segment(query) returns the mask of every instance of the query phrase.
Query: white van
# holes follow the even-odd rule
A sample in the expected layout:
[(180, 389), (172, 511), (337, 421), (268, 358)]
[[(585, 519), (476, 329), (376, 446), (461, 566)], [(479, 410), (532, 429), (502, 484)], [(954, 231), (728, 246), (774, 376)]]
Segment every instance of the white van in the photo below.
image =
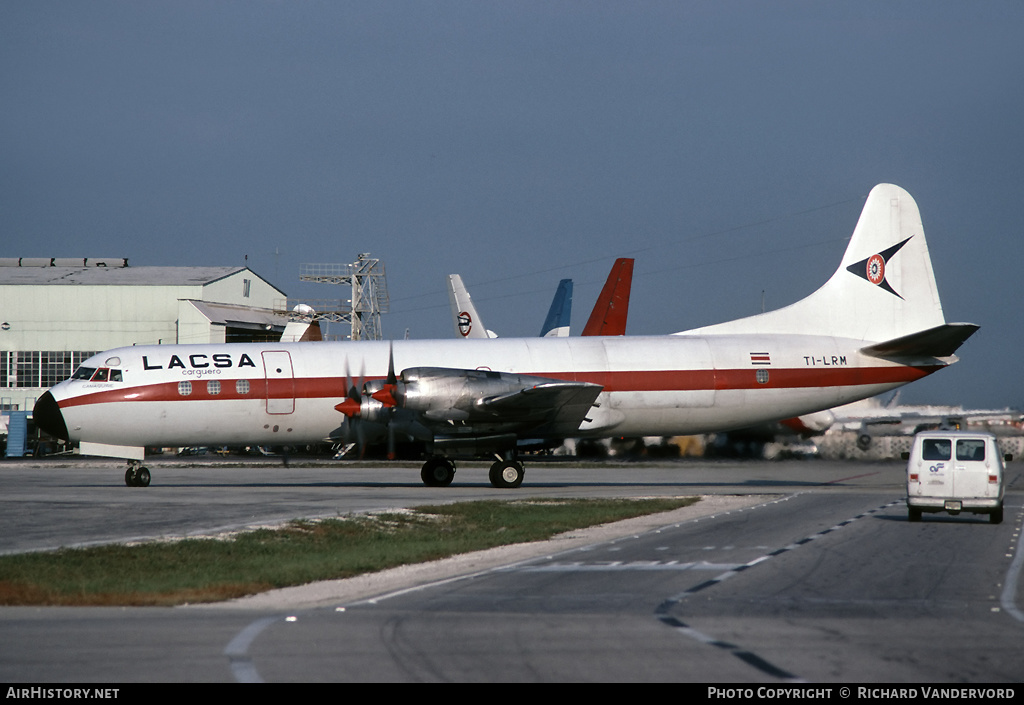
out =
[[(938, 430), (920, 432), (915, 436), (912, 452), (902, 454), (907, 461), (907, 506), (910, 521), (921, 521), (922, 512), (947, 512), (952, 515), (967, 512), (989, 515), (990, 523), (1001, 524), (1003, 517), (1004, 480), (1004, 457), (1000, 454), (995, 436), (989, 433)], [(1012, 456), (1006, 455), (1005, 460), (1010, 460)]]

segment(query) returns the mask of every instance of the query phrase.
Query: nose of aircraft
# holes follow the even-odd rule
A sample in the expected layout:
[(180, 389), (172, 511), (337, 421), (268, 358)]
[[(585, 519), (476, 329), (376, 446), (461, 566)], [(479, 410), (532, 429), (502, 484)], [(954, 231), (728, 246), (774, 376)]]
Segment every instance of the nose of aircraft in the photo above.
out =
[(47, 390), (37, 401), (33, 410), (33, 419), (37, 427), (58, 439), (69, 440), (68, 430), (62, 413), (58, 404), (51, 393)]

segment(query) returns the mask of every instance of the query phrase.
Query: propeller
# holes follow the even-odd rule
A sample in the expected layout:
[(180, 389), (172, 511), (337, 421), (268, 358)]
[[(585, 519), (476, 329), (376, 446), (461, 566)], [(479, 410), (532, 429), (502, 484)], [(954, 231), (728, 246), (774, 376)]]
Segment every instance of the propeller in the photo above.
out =
[(359, 389), (361, 385), (362, 375), (360, 375), (360, 381), (358, 385), (353, 383), (350, 374), (348, 360), (346, 357), (345, 368), (346, 390), (346, 398), (340, 403), (335, 406), (335, 409), (350, 419), (357, 417), (360, 413), (362, 398)]
[[(353, 382), (349, 368), (348, 360), (346, 357), (345, 368), (346, 398), (334, 408), (345, 416), (345, 436), (350, 442), (354, 440), (358, 446), (360, 458), (364, 455), (366, 446), (364, 430), (360, 421), (360, 415), (362, 404), (362, 397), (360, 390), (362, 383), (362, 372), (358, 382)], [(351, 439), (354, 434), (355, 439)]]
[(397, 378), (395, 372), (394, 364), (393, 345), (389, 347), (389, 359), (387, 376), (384, 384), (382, 388), (372, 393), (371, 397), (382, 403), (386, 407), (392, 408), (398, 405), (395, 395), (397, 388)]
[[(365, 453), (367, 430), (376, 436), (381, 425), (387, 436), (389, 459), (395, 456), (395, 436), (396, 430), (391, 423), (398, 405), (395, 395), (398, 381), (394, 369), (393, 347), (389, 352), (388, 374), (383, 381), (377, 380), (363, 383), (365, 363), (362, 368), (358, 380), (354, 382), (350, 374), (348, 358), (345, 363), (346, 397), (334, 407), (346, 417), (346, 435), (353, 433), (360, 448), (360, 457)], [(371, 429), (364, 428), (365, 424), (371, 424)]]

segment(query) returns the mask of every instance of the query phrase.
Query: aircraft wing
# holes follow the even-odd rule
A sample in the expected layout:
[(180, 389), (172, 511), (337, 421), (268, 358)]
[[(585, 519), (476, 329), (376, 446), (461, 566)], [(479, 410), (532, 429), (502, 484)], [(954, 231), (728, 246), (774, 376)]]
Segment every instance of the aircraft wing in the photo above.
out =
[(602, 385), (486, 370), (423, 367), (405, 369), (390, 384), (392, 389), (386, 397), (366, 386), (363, 393), (374, 399), (384, 399), (388, 405), (412, 414), (427, 428), (439, 436), (455, 432), (462, 436), (483, 435), (496, 433), (557, 435), (576, 433), (602, 389)]
[(535, 420), (544, 425), (544, 433), (551, 435), (569, 435), (576, 432), (602, 390), (600, 385), (573, 382), (547, 381), (534, 386), (481, 399), (477, 403), (478, 408), (511, 419), (519, 418)]

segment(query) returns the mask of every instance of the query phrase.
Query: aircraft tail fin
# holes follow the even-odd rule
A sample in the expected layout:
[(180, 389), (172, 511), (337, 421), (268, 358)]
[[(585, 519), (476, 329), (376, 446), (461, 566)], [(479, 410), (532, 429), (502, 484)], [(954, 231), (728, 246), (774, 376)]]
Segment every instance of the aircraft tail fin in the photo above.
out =
[(896, 341), (909, 335), (912, 343), (935, 342), (930, 338), (917, 338), (913, 335), (939, 328), (946, 332), (934, 334), (939, 338), (963, 336), (958, 345), (974, 330), (959, 328), (955, 334), (946, 325), (918, 207), (908, 191), (892, 184), (881, 184), (871, 189), (839, 268), (823, 286), (809, 296), (787, 307), (742, 319), (692, 330), (685, 334), (780, 333), (801, 333), (875, 341)]
[(310, 322), (288, 322), (280, 340), (283, 342), (306, 342), (319, 341), (323, 340), (322, 330), (318, 319)]
[(456, 338), (494, 338), (498, 336), (485, 328), (468, 292), (463, 283), (460, 275), (456, 274), (449, 275), (448, 290), (455, 328)]
[(633, 258), (620, 258), (615, 261), (581, 336), (601, 335), (606, 336), (625, 335), (634, 262)]
[(571, 279), (561, 279), (541, 331), (540, 337), (568, 337), (570, 330), (570, 322), (571, 316), (573, 284)]
[(323, 340), (322, 330), (320, 326), (320, 321), (316, 317), (314, 309), (307, 304), (299, 304), (293, 309), (280, 339), (283, 342), (306, 342)]

